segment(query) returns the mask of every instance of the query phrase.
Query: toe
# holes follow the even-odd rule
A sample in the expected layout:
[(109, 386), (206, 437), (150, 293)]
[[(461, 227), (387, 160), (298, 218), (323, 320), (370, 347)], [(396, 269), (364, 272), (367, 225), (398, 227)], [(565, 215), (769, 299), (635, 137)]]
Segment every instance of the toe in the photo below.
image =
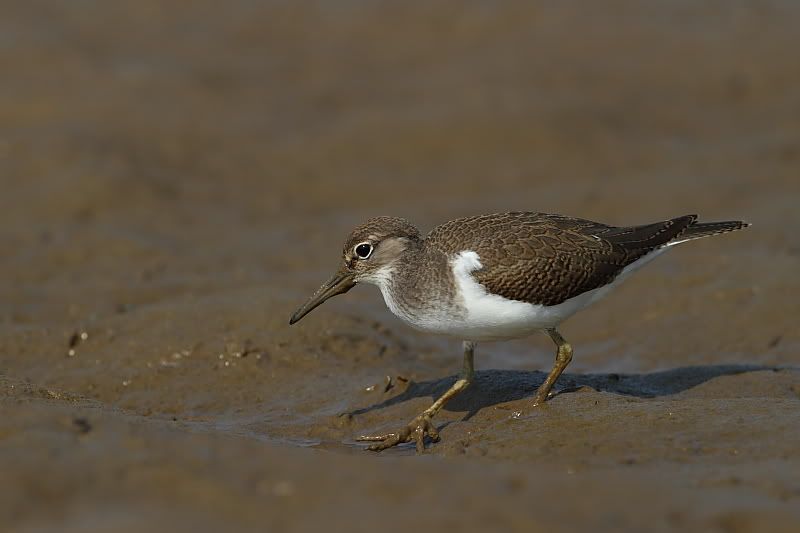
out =
[(378, 444), (373, 444), (366, 447), (365, 449), (368, 451), (379, 452), (386, 448), (382, 445), (385, 443), (376, 443)]
[(366, 448), (367, 450), (372, 451), (379, 452), (396, 445), (400, 442), (399, 436), (396, 434), (392, 434), (385, 440), (371, 445)]
[(432, 423), (431, 423), (429, 427), (427, 432), (429, 437), (433, 442), (437, 442), (440, 440), (440, 436), (438, 431)]
[(425, 448), (424, 443), (424, 433), (420, 432), (415, 434), (416, 446), (416, 452), (419, 454), (423, 453)]
[(393, 434), (385, 434), (387, 435), (369, 436), (363, 435), (356, 438), (356, 442), (381, 442), (391, 438)]

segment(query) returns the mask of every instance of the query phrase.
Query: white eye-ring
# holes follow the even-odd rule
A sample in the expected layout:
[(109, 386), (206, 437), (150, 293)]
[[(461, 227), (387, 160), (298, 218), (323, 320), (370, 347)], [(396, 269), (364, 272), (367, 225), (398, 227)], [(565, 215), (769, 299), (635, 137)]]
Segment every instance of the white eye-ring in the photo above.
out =
[(354, 248), (354, 252), (356, 256), (360, 259), (368, 259), (371, 255), (373, 251), (373, 247), (371, 243), (367, 242), (363, 242), (358, 244)]

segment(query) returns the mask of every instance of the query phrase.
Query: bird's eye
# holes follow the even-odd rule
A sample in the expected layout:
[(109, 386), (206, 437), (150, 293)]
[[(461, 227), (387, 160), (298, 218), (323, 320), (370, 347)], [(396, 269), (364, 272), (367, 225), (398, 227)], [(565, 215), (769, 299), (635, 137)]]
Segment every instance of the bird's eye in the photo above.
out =
[(373, 251), (373, 247), (370, 243), (364, 242), (366, 243), (361, 243), (356, 246), (354, 250), (357, 257), (361, 259), (365, 259), (369, 258)]

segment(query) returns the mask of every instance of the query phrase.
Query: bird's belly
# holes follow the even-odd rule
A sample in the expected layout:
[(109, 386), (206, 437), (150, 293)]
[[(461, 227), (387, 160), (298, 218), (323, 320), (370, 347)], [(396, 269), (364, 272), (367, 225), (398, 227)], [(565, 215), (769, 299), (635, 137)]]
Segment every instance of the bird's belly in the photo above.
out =
[(540, 305), (511, 300), (495, 295), (489, 295), (476, 301), (466, 301), (462, 315), (457, 315), (436, 322), (433, 326), (441, 333), (472, 341), (486, 341), (505, 340), (526, 337), (537, 331), (554, 327), (589, 303), (593, 295), (585, 293), (555, 306)]
[(538, 305), (506, 299), (500, 296), (487, 294), (477, 299), (466, 299), (461, 306), (446, 306), (412, 310), (399, 307), (388, 299), (387, 304), (394, 314), (414, 328), (426, 332), (446, 335), (462, 339), (482, 342), (504, 340), (526, 337), (537, 331), (554, 327), (589, 303), (594, 295), (590, 291), (557, 305), (551, 306)]

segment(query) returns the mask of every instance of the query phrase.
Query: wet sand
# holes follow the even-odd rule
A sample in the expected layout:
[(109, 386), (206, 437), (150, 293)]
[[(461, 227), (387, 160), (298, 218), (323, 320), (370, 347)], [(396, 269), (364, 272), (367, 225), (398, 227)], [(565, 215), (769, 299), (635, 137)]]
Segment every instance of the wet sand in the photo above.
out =
[[(676, 2), (646, 7), (635, 1), (577, 8), (544, 4), (468, 5), (234, 3), (224, 10), (202, 1), (190, 9), (155, 2), (89, 3), (37, 2), (5, 7), (0, 23), (0, 280), (0, 523), (12, 531), (351, 530), (400, 529), (686, 531), (795, 531), (800, 517), (800, 213), (800, 73), (794, 51), (800, 47), (800, 8), (789, 2), (747, 4)], [(506, 209), (557, 212), (619, 224), (644, 223), (695, 211), (705, 220), (742, 218), (755, 224), (746, 231), (683, 245), (649, 265), (601, 302), (563, 324), (576, 356), (558, 385), (562, 392), (542, 408), (529, 409), (530, 397), (552, 364), (553, 348), (546, 336), (478, 346), (476, 383), (436, 418), (443, 439), (418, 457), (409, 445), (371, 455), (353, 440), (362, 433), (398, 429), (452, 383), (460, 366), (460, 342), (412, 332), (390, 315), (374, 287), (358, 287), (289, 328), (288, 316), (336, 268), (341, 242), (353, 225), (376, 213), (408, 217), (424, 230), (453, 217)]]

